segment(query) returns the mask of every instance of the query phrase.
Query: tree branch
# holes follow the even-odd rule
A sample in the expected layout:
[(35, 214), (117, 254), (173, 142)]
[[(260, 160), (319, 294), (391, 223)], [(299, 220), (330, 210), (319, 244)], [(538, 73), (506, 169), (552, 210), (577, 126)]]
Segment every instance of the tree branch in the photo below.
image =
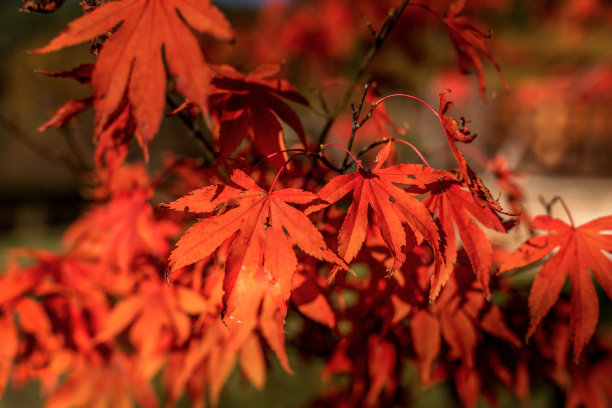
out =
[[(213, 163), (219, 155), (215, 150), (214, 147), (202, 131), (201, 127), (197, 126), (194, 120), (183, 110), (179, 110), (176, 114), (183, 123), (189, 130), (192, 136), (197, 140), (197, 144), (205, 154), (206, 161)], [(166, 99), (172, 110), (176, 110), (181, 105), (177, 104), (167, 93)]]
[(381, 46), (393, 27), (399, 19), (410, 0), (404, 0), (399, 7), (389, 10), (388, 14), (378, 31), (373, 34), (374, 40), (371, 46), (359, 67), (355, 75), (351, 86), (348, 87), (340, 102), (332, 113), (328, 118), (319, 136), (318, 145), (324, 144), (330, 129), (337, 117), (347, 104), (354, 90), (354, 87), (362, 78), (371, 64)]
[(19, 127), (15, 121), (0, 114), (0, 125), (7, 130), (8, 133), (34, 153), (47, 160), (57, 163), (66, 169), (71, 173), (79, 177), (87, 170), (77, 163), (73, 162), (68, 155), (64, 152), (50, 149), (49, 147), (37, 140), (28, 133)]

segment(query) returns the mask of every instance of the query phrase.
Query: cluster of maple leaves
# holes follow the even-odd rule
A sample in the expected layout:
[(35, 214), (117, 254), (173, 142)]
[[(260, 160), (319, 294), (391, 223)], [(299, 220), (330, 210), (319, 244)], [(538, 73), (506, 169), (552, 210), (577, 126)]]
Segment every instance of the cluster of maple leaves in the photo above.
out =
[[(597, 331), (598, 298), (589, 270), (612, 299), (612, 263), (606, 254), (612, 252), (612, 215), (577, 226), (549, 216), (523, 217), (532, 229), (549, 233), (532, 237), (511, 254), (492, 243), (485, 230), (506, 232), (515, 225), (521, 209), (522, 193), (502, 158), (491, 161), (490, 168), (510, 201), (511, 212), (505, 212), (467, 162), (458, 145), (475, 139), (464, 122), (449, 115), (448, 93), (441, 93), (439, 110), (426, 105), (438, 119), (458, 168), (446, 170), (432, 168), (422, 156), (424, 164), (397, 163), (395, 148), (402, 134), (386, 111), (382, 100), (365, 93), (359, 108), (353, 110), (351, 138), (346, 147), (332, 143), (315, 146), (316, 139), (306, 131), (293, 106), (311, 104), (287, 81), (280, 78), (278, 65), (262, 65), (245, 75), (229, 65), (208, 65), (193, 30), (229, 41), (235, 36), (225, 16), (207, 0), (120, 0), (101, 3), (83, 2), (84, 13), (35, 55), (90, 40), (102, 45), (95, 63), (48, 75), (72, 78), (93, 88), (92, 96), (66, 102), (40, 130), (64, 125), (85, 109), (94, 107), (95, 185), (89, 193), (95, 204), (64, 233), (62, 252), (20, 249), (10, 252), (5, 273), (0, 278), (0, 394), (10, 379), (18, 385), (38, 379), (50, 407), (119, 406), (173, 406), (186, 394), (195, 406), (216, 405), (225, 382), (236, 365), (257, 389), (264, 387), (270, 350), (289, 374), (292, 370), (286, 347), (286, 318), (302, 319), (297, 351), (327, 359), (321, 376), (329, 385), (316, 403), (343, 407), (405, 405), (413, 392), (402, 379), (407, 368), (416, 366), (421, 386), (449, 382), (462, 404), (474, 407), (480, 397), (497, 402), (500, 384), (526, 403), (532, 386), (552, 381), (567, 392), (567, 406), (598, 406), (611, 398), (612, 344), (604, 330)], [(215, 160), (168, 158), (162, 169), (151, 175), (144, 161), (127, 164), (128, 149), (135, 138), (145, 157), (164, 115), (168, 93), (184, 96), (185, 101), (170, 113), (193, 123), (204, 115), (214, 138), (198, 140)], [(396, 7), (412, 6), (438, 17), (448, 30), (462, 69), (475, 68), (483, 100), (486, 89), (480, 54), (492, 61), (483, 35), (461, 13), (464, 1), (453, 2), (444, 16), (431, 6), (405, 1)], [(529, 294), (500, 274), (542, 261)], [(350, 151), (364, 124), (374, 123), (373, 141), (357, 158)], [(327, 152), (341, 148), (347, 152), (343, 165), (334, 164)], [(327, 0), (324, 7), (340, 11), (346, 2)], [(151, 384), (159, 376), (164, 400)], [(561, 296), (568, 273), (571, 296)], [(338, 375), (348, 376), (349, 382), (334, 382)], [(364, 100), (371, 108), (362, 116)], [(331, 10), (326, 16), (346, 16)]]

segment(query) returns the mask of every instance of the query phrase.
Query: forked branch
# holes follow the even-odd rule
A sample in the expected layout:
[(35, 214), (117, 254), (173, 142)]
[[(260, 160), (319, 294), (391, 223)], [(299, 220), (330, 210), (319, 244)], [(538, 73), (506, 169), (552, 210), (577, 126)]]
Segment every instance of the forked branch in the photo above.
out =
[(355, 74), (350, 87), (348, 86), (340, 101), (336, 106), (333, 112), (328, 117), (319, 136), (318, 145), (323, 145), (331, 128), (337, 117), (342, 111), (348, 102), (353, 92), (355, 85), (362, 79), (388, 35), (401, 16), (403, 12), (410, 0), (405, 0), (396, 8), (390, 9), (387, 16), (379, 29), (375, 33), (370, 24), (368, 27), (373, 34), (373, 42)]

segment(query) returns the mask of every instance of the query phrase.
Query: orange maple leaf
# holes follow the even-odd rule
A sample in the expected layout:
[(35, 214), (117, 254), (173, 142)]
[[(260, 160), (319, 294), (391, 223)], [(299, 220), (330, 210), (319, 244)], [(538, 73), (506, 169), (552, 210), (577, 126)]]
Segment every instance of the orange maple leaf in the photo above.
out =
[(125, 94), (137, 123), (136, 136), (144, 150), (158, 130), (163, 114), (166, 91), (166, 71), (162, 57), (163, 48), (167, 68), (179, 92), (202, 109), (206, 108), (212, 74), (204, 59), (197, 40), (185, 23), (199, 32), (207, 32), (223, 39), (232, 39), (233, 33), (223, 14), (208, 0), (124, 0), (112, 1), (73, 21), (55, 38), (47, 45), (31, 53), (38, 54), (54, 51), (80, 43), (112, 30), (120, 24), (119, 28), (105, 43), (94, 69), (92, 79), (97, 134), (103, 128), (121, 106)]
[[(222, 389), (238, 360), (245, 375), (258, 390), (265, 385), (266, 367), (263, 339), (277, 356), (282, 366), (288, 373), (292, 373), (285, 347), (284, 316), (276, 306), (268, 288), (269, 284), (264, 274), (263, 268), (259, 268), (253, 278), (254, 284), (225, 322), (218, 319), (218, 313), (202, 313), (195, 326), (201, 328), (202, 336), (192, 336), (188, 345), (171, 354), (169, 364), (164, 376), (169, 405), (173, 405), (187, 387), (190, 391), (190, 400), (193, 405), (200, 406), (206, 401), (207, 388), (211, 405), (216, 406)], [(221, 307), (223, 292), (223, 273), (217, 262), (207, 278), (205, 292), (208, 304)], [(224, 248), (219, 250), (218, 257), (225, 259)], [(205, 382), (207, 387), (202, 387)]]
[(589, 268), (610, 299), (612, 299), (612, 261), (606, 257), (603, 251), (612, 252), (612, 235), (603, 232), (612, 230), (612, 216), (601, 217), (578, 227), (548, 216), (537, 216), (532, 223), (533, 228), (552, 232), (548, 234), (531, 238), (510, 255), (500, 268), (499, 273), (526, 266), (542, 259), (558, 248), (555, 254), (546, 261), (536, 276), (532, 285), (529, 297), (530, 325), (527, 334), (527, 339), (533, 335), (541, 321), (557, 301), (568, 274), (572, 288), (571, 299), (570, 323), (574, 345), (573, 350), (574, 358), (578, 359), (582, 350), (594, 334), (598, 319), (599, 307), (597, 295), (589, 272)]
[(108, 359), (100, 358), (94, 361), (82, 361), (70, 372), (66, 379), (51, 395), (46, 402), (46, 406), (54, 408), (83, 406), (132, 407), (136, 401), (140, 407), (155, 408), (159, 406), (158, 399), (148, 377), (145, 377), (128, 355), (115, 351)]
[[(376, 221), (386, 245), (394, 259), (390, 272), (400, 268), (406, 258), (402, 248), (407, 245), (407, 234), (411, 232), (418, 245), (426, 239), (437, 252), (439, 237), (438, 230), (430, 212), (420, 201), (394, 184), (417, 185), (426, 185), (434, 182), (447, 173), (413, 164), (401, 164), (381, 169), (382, 164), (386, 162), (390, 153), (391, 143), (387, 143), (379, 154), (377, 163), (373, 169), (367, 170), (360, 166), (355, 173), (337, 176), (328, 182), (318, 194), (326, 204), (313, 206), (306, 213), (312, 212), (334, 203), (353, 190), (353, 202), (349, 208), (338, 236), (338, 254), (347, 262), (351, 262), (359, 252), (365, 239), (368, 225), (368, 207), (372, 208), (376, 217)], [(407, 224), (411, 230), (405, 230), (402, 224)], [(332, 277), (338, 270), (334, 269)]]
[(287, 189), (265, 192), (247, 175), (240, 170), (235, 170), (230, 179), (241, 188), (222, 185), (207, 186), (167, 205), (172, 209), (210, 215), (190, 228), (182, 237), (170, 257), (173, 271), (196, 262), (211, 254), (226, 240), (231, 240), (225, 268), (224, 291), (224, 312), (231, 312), (251, 288), (257, 270), (263, 265), (267, 276), (276, 294), (276, 303), (281, 310), (286, 311), (286, 303), (290, 295), (292, 278), (298, 263), (292, 248), (294, 244), (306, 253), (320, 260), (326, 260), (346, 268), (345, 263), (328, 249), (321, 234), (304, 213), (287, 203), (306, 204), (315, 200), (317, 195), (298, 189)]
[(136, 351), (139, 368), (145, 373), (156, 373), (165, 359), (169, 349), (185, 345), (193, 330), (191, 317), (203, 314), (210, 311), (213, 307), (196, 291), (187, 287), (174, 285), (169, 287), (157, 277), (140, 281), (137, 291), (117, 303), (101, 325), (100, 330), (94, 339), (98, 342), (109, 342), (127, 329), (130, 342)]
[(109, 289), (113, 287), (109, 272), (116, 271), (125, 278), (129, 276), (128, 272), (132, 271), (132, 264), (139, 256), (152, 256), (165, 261), (170, 251), (169, 238), (177, 235), (179, 228), (177, 223), (168, 219), (164, 219), (155, 213), (150, 201), (153, 194), (153, 187), (142, 165), (118, 167), (113, 175), (93, 192), (93, 197), (109, 199), (107, 201), (94, 207), (71, 225), (64, 235), (63, 242), (69, 249), (73, 255), (96, 260), (95, 269), (106, 275), (103, 285), (110, 284)]

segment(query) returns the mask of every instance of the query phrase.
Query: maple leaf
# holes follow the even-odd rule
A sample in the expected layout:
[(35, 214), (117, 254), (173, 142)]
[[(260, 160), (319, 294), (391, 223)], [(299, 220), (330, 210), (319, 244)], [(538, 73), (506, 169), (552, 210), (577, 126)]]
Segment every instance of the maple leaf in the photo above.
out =
[[(224, 323), (219, 319), (218, 311), (221, 306), (223, 294), (223, 272), (218, 262), (212, 265), (212, 274), (208, 275), (204, 291), (208, 302), (219, 306), (216, 313), (208, 313), (203, 316), (201, 336), (193, 336), (188, 346), (171, 356), (168, 368), (165, 373), (165, 381), (169, 397), (169, 405), (176, 401), (187, 385), (190, 389), (190, 398), (193, 405), (200, 406), (206, 399), (206, 390), (202, 385), (205, 381), (208, 385), (211, 405), (216, 406), (222, 389), (238, 360), (245, 375), (257, 389), (261, 389), (265, 383), (266, 365), (263, 346), (263, 342), (257, 334), (258, 331), (277, 356), (282, 366), (288, 373), (292, 373), (286, 352), (284, 341), (284, 316), (276, 306), (269, 289), (269, 285), (262, 267), (257, 270), (252, 288), (245, 294), (240, 303)], [(225, 248), (218, 251), (221, 259), (225, 260)]]
[(530, 225), (530, 216), (522, 209), (525, 199), (525, 195), (523, 189), (518, 182), (522, 175), (509, 167), (507, 160), (504, 156), (500, 154), (488, 162), (488, 168), (493, 174), (500, 189), (505, 195), (509, 203), (511, 209), (514, 213), (519, 214), (526, 223)]
[[(101, 291), (87, 265), (69, 256), (60, 257), (45, 251), (16, 250), (12, 255), (19, 255), (19, 262), (27, 259), (35, 264), (24, 268), (17, 263), (18, 259), (8, 258), (9, 269), (2, 277), (0, 284), (0, 330), (5, 341), (5, 346), (0, 356), (0, 388), (6, 379), (4, 370), (12, 368), (12, 375), (14, 380), (23, 382), (27, 379), (38, 379), (46, 389), (56, 384), (61, 374), (68, 370), (73, 361), (73, 356), (83, 359), (89, 359), (95, 353), (91, 335), (108, 311), (106, 294)], [(5, 317), (11, 322), (12, 327), (2, 323)]]
[[(9, 267), (0, 280), (0, 305), (13, 305), (22, 298), (32, 294), (38, 297), (55, 293), (59, 293), (63, 296), (74, 297), (84, 304), (86, 309), (92, 311), (91, 320), (95, 320), (92, 315), (97, 315), (96, 310), (105, 313), (106, 298), (96, 281), (97, 276), (93, 277), (91, 267), (73, 254), (60, 256), (45, 250), (16, 250), (7, 260)], [(23, 268), (19, 263), (26, 261), (34, 264), (27, 268)], [(81, 297), (82, 293), (86, 293), (87, 297)]]
[(3, 396), (13, 365), (13, 361), (18, 351), (19, 343), (17, 331), (11, 318), (6, 316), (3, 314), (0, 318), (0, 335), (2, 336), (4, 344), (0, 352), (0, 396)]
[(131, 264), (137, 255), (146, 254), (162, 258), (166, 256), (169, 251), (168, 237), (176, 235), (178, 227), (173, 221), (157, 219), (149, 200), (154, 192), (149, 185), (148, 178), (140, 179), (142, 167), (138, 166), (123, 167), (109, 183), (112, 190), (110, 200), (92, 209), (73, 224), (64, 235), (63, 241), (68, 247), (89, 257), (96, 257), (99, 261), (99, 267), (103, 270), (116, 265), (122, 273), (129, 272)]
[(427, 383), (431, 380), (431, 367), (434, 360), (441, 353), (440, 338), (444, 340), (448, 347), (448, 357), (452, 360), (460, 359), (463, 366), (471, 367), (475, 365), (476, 348), (484, 332), (520, 347), (520, 342), (514, 333), (507, 327), (502, 311), (494, 304), (485, 300), (480, 282), (474, 280), (474, 276), (467, 265), (463, 253), (462, 260), (455, 268), (452, 278), (442, 291), (440, 298), (430, 311), (422, 308), (416, 309), (412, 318), (410, 328), (413, 345), (419, 365), (422, 382)]
[[(391, 143), (387, 143), (379, 153), (377, 164), (372, 170), (366, 170), (360, 165), (355, 173), (337, 176), (331, 180), (317, 194), (326, 204), (312, 206), (306, 213), (312, 212), (334, 203), (353, 190), (353, 199), (338, 235), (338, 254), (347, 262), (351, 262), (358, 253), (364, 242), (368, 225), (368, 207), (372, 208), (376, 217), (376, 222), (384, 240), (394, 260), (391, 272), (401, 267), (406, 258), (402, 248), (408, 243), (407, 234), (412, 233), (418, 245), (426, 239), (436, 251), (438, 247), (439, 234), (431, 214), (420, 201), (394, 184), (423, 185), (434, 182), (447, 173), (414, 164), (401, 164), (381, 169), (382, 164), (388, 159)], [(407, 224), (411, 230), (405, 230), (402, 224)], [(334, 269), (332, 277), (338, 270)]]
[(123, 0), (109, 2), (72, 22), (55, 38), (47, 45), (31, 53), (38, 54), (54, 51), (80, 43), (112, 30), (120, 24), (116, 32), (106, 41), (97, 61), (92, 76), (94, 106), (96, 110), (96, 133), (100, 133), (120, 107), (126, 94), (136, 122), (136, 135), (144, 149), (158, 130), (163, 115), (166, 91), (166, 75), (162, 53), (163, 48), (167, 68), (179, 92), (205, 111), (212, 74), (205, 61), (197, 41), (183, 20), (198, 32), (208, 32), (220, 38), (231, 39), (233, 35), (228, 22), (220, 11), (207, 0)]
[(440, 328), (438, 320), (430, 313), (425, 310), (418, 310), (412, 318), (410, 326), (411, 336), (414, 350), (417, 357), (421, 381), (425, 384), (431, 382), (431, 368), (434, 361), (440, 351)]
[(64, 237), (64, 242), (72, 248), (100, 257), (102, 266), (116, 265), (124, 272), (128, 271), (134, 256), (140, 253), (149, 253), (159, 257), (167, 253), (168, 247), (167, 237), (175, 234), (177, 228), (173, 223), (155, 220), (152, 207), (148, 202), (152, 192), (138, 191), (132, 194), (115, 197), (107, 203), (92, 210), (79, 220), (73, 224)]
[(493, 252), (491, 245), (485, 234), (475, 221), (479, 222), (488, 228), (502, 232), (507, 231), (499, 216), (488, 206), (481, 207), (474, 202), (473, 197), (469, 192), (461, 188), (460, 184), (452, 180), (447, 180), (438, 184), (438, 188), (423, 200), (423, 204), (428, 207), (431, 212), (435, 214), (443, 234), (443, 241), (440, 248), (443, 256), (444, 263), (436, 265), (436, 269), (431, 281), (430, 302), (434, 301), (452, 273), (457, 256), (458, 248), (455, 231), (456, 228), (466, 251), (475, 273), (482, 285), (486, 296), (490, 296), (489, 290), (490, 270), (492, 264)]
[[(58, 109), (50, 120), (38, 127), (38, 131), (42, 132), (52, 127), (58, 127), (63, 126), (69, 122), (73, 117), (92, 106), (94, 97), (90, 96), (85, 98), (72, 99), (67, 102)], [(91, 85), (91, 76), (94, 68), (94, 64), (82, 64), (74, 68), (66, 71), (56, 72), (52, 72), (40, 70), (36, 70), (35, 72), (51, 77), (68, 78), (72, 78), (85, 85)]]
[(397, 381), (394, 375), (394, 370), (397, 358), (396, 356), (397, 352), (395, 346), (381, 338), (376, 334), (372, 334), (368, 341), (368, 368), (371, 380), (370, 387), (365, 398), (365, 406), (375, 406), (376, 402), (379, 398), (382, 391), (386, 389), (388, 393), (392, 395), (393, 391), (397, 386)]
[(605, 407), (609, 405), (612, 400), (612, 379), (610, 374), (612, 373), (612, 359), (608, 353), (602, 358), (600, 358), (584, 367), (578, 366), (572, 376), (572, 383), (567, 396), (566, 407), (570, 408), (585, 407), (590, 408)]
[(526, 266), (542, 259), (558, 248), (556, 252), (544, 264), (534, 279), (529, 296), (530, 323), (526, 338), (531, 337), (544, 317), (558, 300), (568, 273), (572, 290), (570, 302), (570, 324), (574, 346), (573, 351), (574, 359), (578, 359), (582, 350), (594, 334), (598, 320), (599, 308), (597, 295), (589, 271), (590, 269), (608, 297), (612, 299), (612, 261), (606, 257), (603, 251), (612, 252), (612, 235), (604, 232), (612, 230), (612, 216), (601, 217), (578, 227), (548, 216), (537, 216), (532, 223), (532, 228), (552, 233), (531, 238), (510, 255), (500, 268), (499, 273)]
[[(235, 151), (245, 137), (250, 137), (258, 151), (265, 156), (286, 150), (280, 119), (293, 129), (303, 145), (307, 146), (305, 132), (297, 115), (281, 98), (308, 105), (307, 101), (285, 80), (275, 79), (281, 69), (279, 65), (263, 65), (248, 74), (243, 75), (230, 66), (224, 65), (217, 68), (218, 73), (212, 81), (215, 88), (210, 97), (210, 109), (212, 118), (218, 122), (218, 134), (221, 157), (228, 157)], [(271, 162), (279, 169), (287, 159), (287, 153), (269, 158)]]
[(461, 117), (459, 121), (447, 114), (453, 102), (447, 101), (446, 97), (449, 91), (439, 93), (439, 111), (437, 115), (439, 119), (450, 147), (458, 165), (459, 173), (464, 182), (469, 189), (477, 203), (482, 206), (487, 205), (496, 212), (503, 213), (501, 206), (492, 196), (489, 190), (475, 173), (469, 165), (463, 154), (457, 146), (457, 142), (470, 143), (474, 140), (477, 134), (470, 131), (467, 127), (465, 120)]
[(266, 192), (241, 170), (234, 170), (231, 179), (239, 188), (223, 185), (213, 185), (195, 191), (167, 205), (171, 209), (209, 215), (192, 226), (182, 237), (170, 257), (173, 271), (193, 263), (211, 254), (226, 240), (231, 240), (225, 268), (224, 291), (224, 312), (231, 312), (252, 286), (254, 277), (259, 267), (263, 265), (271, 285), (277, 294), (276, 303), (281, 310), (286, 311), (286, 303), (290, 295), (292, 278), (297, 266), (297, 258), (292, 248), (294, 244), (307, 254), (321, 260), (326, 260), (346, 268), (345, 263), (328, 249), (321, 234), (304, 213), (287, 203), (306, 204), (318, 198), (312, 193), (297, 189), (286, 189)]
[[(135, 123), (131, 113), (130, 106), (124, 98), (116, 112), (94, 135), (96, 142), (94, 161), (101, 177), (110, 177), (116, 168), (124, 161), (133, 138)], [(56, 111), (52, 117), (37, 129), (41, 132), (53, 127), (60, 127), (66, 125), (71, 119), (85, 110), (93, 106), (94, 100), (93, 96), (69, 100)], [(39, 70), (37, 72), (51, 77), (72, 78), (83, 84), (91, 86), (91, 80), (94, 64), (82, 64), (70, 70), (58, 72), (51, 72)], [(105, 167), (107, 175), (100, 173)], [(142, 146), (144, 150), (147, 146)]]
[(191, 330), (189, 315), (195, 315), (205, 312), (208, 308), (204, 299), (196, 292), (186, 287), (176, 286), (169, 288), (159, 278), (140, 281), (137, 291), (116, 304), (104, 323), (95, 340), (101, 342), (109, 341), (129, 326), (129, 339), (145, 362), (159, 358), (167, 349), (174, 344), (180, 347), (189, 337)]
[(141, 407), (152, 408), (159, 406), (158, 400), (155, 391), (150, 383), (150, 379), (143, 376), (129, 356), (118, 352), (114, 352), (107, 361), (101, 361), (83, 362), (70, 372), (66, 379), (52, 394), (47, 401), (46, 406), (53, 408), (64, 408), (81, 406), (118, 407), (128, 407), (133, 406), (134, 399)]
[(502, 74), (500, 65), (493, 59), (486, 45), (486, 41), (490, 36), (483, 33), (473, 26), (465, 16), (459, 15), (465, 6), (466, 0), (458, 0), (450, 5), (447, 15), (442, 20), (448, 32), (456, 50), (460, 69), (464, 72), (469, 72), (470, 64), (474, 67), (478, 81), (480, 95), (483, 100), (487, 100), (486, 93), (486, 79), (482, 63), (479, 54), (481, 54), (490, 62), (500, 75), (503, 85), (508, 93), (508, 86)]
[(331, 328), (335, 328), (336, 322), (334, 313), (323, 291), (323, 282), (317, 282), (316, 268), (311, 267), (305, 268), (306, 262), (300, 262), (297, 273), (293, 276), (291, 299), (300, 312), (309, 318), (317, 322), (325, 325)]

